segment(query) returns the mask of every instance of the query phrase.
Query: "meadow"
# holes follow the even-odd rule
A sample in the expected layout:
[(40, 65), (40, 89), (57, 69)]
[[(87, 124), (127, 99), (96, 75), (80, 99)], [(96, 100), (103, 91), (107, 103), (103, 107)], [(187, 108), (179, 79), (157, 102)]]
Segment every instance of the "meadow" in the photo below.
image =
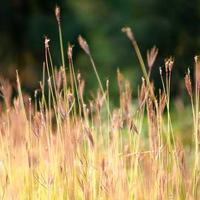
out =
[[(170, 94), (171, 88), (171, 81), (173, 74), (174, 58), (167, 58), (164, 62), (164, 68), (160, 68), (160, 76), (162, 83), (162, 89), (156, 91), (150, 74), (159, 50), (155, 47), (147, 52), (147, 62), (144, 61), (131, 28), (126, 27), (121, 30), (130, 41), (137, 56), (143, 76), (138, 91), (138, 99), (133, 101), (131, 85), (118, 69), (117, 76), (119, 92), (119, 107), (111, 107), (109, 92), (111, 86), (108, 79), (105, 84), (99, 76), (99, 70), (95, 63), (88, 43), (82, 36), (78, 36), (78, 42), (91, 63), (94, 73), (90, 76), (95, 76), (99, 86), (93, 99), (86, 98), (84, 89), (85, 81), (79, 72), (75, 72), (73, 61), (73, 46), (69, 42), (67, 53), (64, 51), (59, 7), (55, 7), (55, 15), (58, 25), (62, 65), (59, 69), (55, 67), (52, 58), (50, 44), (50, 39), (46, 37), (44, 42), (45, 50), (43, 69), (43, 79), (40, 83), (40, 88), (35, 91), (33, 99), (23, 92), (20, 82), (20, 77), (16, 71), (16, 86), (17, 96), (12, 98), (13, 88), (9, 81), (3, 78), (0, 79), (3, 102), (1, 107), (0, 120), (0, 199), (7, 199), (23, 200), (32, 199), (81, 199), (89, 200), (96, 199), (106, 199), (119, 200), (126, 199), (145, 200), (164, 199), (191, 200), (200, 199), (200, 120), (199, 116), (200, 106), (200, 59), (197, 55), (194, 60), (195, 75), (193, 79), (188, 69), (184, 78), (186, 91), (191, 102), (187, 114), (192, 119), (188, 137), (191, 145), (184, 144), (182, 134), (174, 130), (174, 124), (170, 107), (172, 99)], [(179, 123), (184, 127), (184, 112)]]

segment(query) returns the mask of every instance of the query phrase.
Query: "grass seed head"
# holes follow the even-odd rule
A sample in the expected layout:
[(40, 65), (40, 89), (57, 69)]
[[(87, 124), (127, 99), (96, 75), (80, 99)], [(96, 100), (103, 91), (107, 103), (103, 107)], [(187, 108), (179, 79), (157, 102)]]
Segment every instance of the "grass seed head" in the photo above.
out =
[(147, 51), (147, 61), (149, 69), (152, 69), (152, 67), (155, 61), (158, 54), (158, 49), (154, 46), (152, 49)]
[(188, 93), (191, 98), (192, 96), (192, 87), (190, 75), (190, 71), (188, 69), (188, 73), (186, 74), (184, 80), (185, 78), (185, 85)]
[(122, 32), (124, 32), (130, 41), (135, 42), (135, 38), (133, 33), (130, 27), (124, 27), (123, 29), (122, 27)]
[(49, 49), (49, 44), (50, 40), (46, 35), (45, 38), (45, 43), (44, 41), (45, 45), (45, 49)]
[(55, 14), (57, 22), (60, 23), (60, 8), (61, 7), (57, 6), (55, 8)]
[(165, 61), (165, 65), (166, 73), (171, 72), (174, 64), (174, 60), (171, 56), (169, 59), (168, 57)]
[(68, 44), (68, 59), (71, 60), (72, 60), (73, 50), (74, 45), (71, 45), (69, 42)]
[(198, 90), (200, 87), (200, 60), (199, 56), (195, 56), (194, 60), (195, 58), (195, 67), (196, 69), (195, 68), (196, 72), (196, 83)]
[(80, 47), (84, 50), (86, 54), (90, 55), (90, 51), (87, 41), (80, 35), (79, 34), (78, 40)]

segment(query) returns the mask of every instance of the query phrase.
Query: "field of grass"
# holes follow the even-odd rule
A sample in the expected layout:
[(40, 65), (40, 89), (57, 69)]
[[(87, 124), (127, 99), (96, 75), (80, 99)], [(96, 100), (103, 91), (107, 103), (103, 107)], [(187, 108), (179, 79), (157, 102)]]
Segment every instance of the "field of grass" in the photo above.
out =
[[(182, 133), (176, 134), (170, 110), (170, 89), (174, 60), (170, 58), (165, 60), (165, 68), (159, 70), (162, 82), (162, 89), (156, 95), (151, 78), (151, 71), (158, 52), (155, 47), (147, 52), (147, 67), (144, 62), (134, 36), (130, 28), (123, 28), (122, 30), (131, 42), (137, 55), (143, 76), (139, 89), (137, 102), (133, 104), (131, 87), (119, 70), (117, 73), (119, 93), (119, 107), (111, 108), (109, 97), (109, 90), (111, 86), (109, 82), (103, 83), (100, 78), (88, 44), (80, 35), (78, 39), (80, 46), (88, 56), (99, 86), (95, 97), (89, 101), (85, 101), (84, 90), (84, 81), (80, 73), (75, 73), (73, 63), (73, 46), (68, 44), (68, 59), (65, 58), (65, 52), (63, 48), (62, 34), (60, 20), (60, 10), (57, 6), (55, 12), (59, 30), (60, 46), (62, 65), (58, 71), (54, 66), (51, 55), (49, 38), (45, 38), (45, 61), (43, 67), (43, 79), (33, 98), (23, 94), (20, 83), (20, 78), (17, 72), (17, 96), (12, 101), (12, 88), (10, 82), (1, 78), (1, 92), (4, 100), (0, 115), (0, 199), (26, 200), (31, 199), (69, 199), (92, 200), (101, 199), (124, 200), (128, 199), (143, 200), (166, 199), (189, 200), (200, 199), (200, 155), (199, 151), (200, 137), (199, 105), (200, 101), (200, 59), (195, 56), (195, 66), (196, 76), (192, 82), (189, 70), (185, 77), (185, 83), (188, 96), (191, 100), (191, 107), (187, 114), (191, 116), (191, 126), (188, 137), (191, 144), (187, 146), (183, 140)], [(180, 126), (184, 122), (185, 116), (178, 122)]]

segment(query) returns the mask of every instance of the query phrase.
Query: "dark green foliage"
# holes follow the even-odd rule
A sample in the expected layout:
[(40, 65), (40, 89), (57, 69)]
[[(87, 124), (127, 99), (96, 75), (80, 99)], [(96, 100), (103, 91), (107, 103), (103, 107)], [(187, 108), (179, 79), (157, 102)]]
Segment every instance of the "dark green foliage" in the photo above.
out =
[[(59, 52), (59, 47), (58, 32), (54, 12), (55, 5), (58, 4), (61, 8), (61, 18), (64, 40), (64, 46), (66, 50), (68, 40), (75, 45), (74, 51), (75, 68), (81, 71), (88, 81), (88, 87), (93, 88), (95, 80), (92, 75), (92, 70), (87, 59), (80, 50), (77, 44), (77, 37), (80, 33), (86, 38), (91, 48), (92, 53), (97, 65), (102, 80), (111, 79), (111, 83), (113, 83), (117, 67), (131, 75), (131, 79), (135, 86), (135, 95), (137, 92), (137, 82), (141, 77), (133, 77), (139, 69), (137, 60), (129, 43), (125, 37), (121, 33), (121, 28), (126, 25), (132, 27), (139, 45), (144, 56), (146, 56), (146, 50), (155, 45), (159, 48), (159, 57), (153, 70), (153, 76), (157, 78), (159, 73), (158, 67), (163, 64), (164, 58), (171, 55), (175, 57), (175, 73), (173, 75), (176, 80), (182, 78), (188, 66), (193, 66), (193, 60), (191, 59), (194, 55), (199, 53), (200, 41), (200, 28), (199, 24), (200, 20), (200, 0), (195, 0), (191, 1), (185, 0), (127, 0), (70, 0), (63, 1), (45, 0), (40, 1), (26, 0), (1, 1), (0, 12), (0, 48), (1, 72), (8, 76), (13, 76), (16, 66), (21, 69), (22, 73), (34, 71), (36, 77), (32, 82), (39, 79), (42, 67), (42, 62), (44, 58), (44, 36), (47, 35), (51, 40), (51, 49), (55, 65), (59, 66), (61, 63)], [(179, 93), (179, 87), (176, 83), (172, 91), (175, 95)], [(113, 89), (113, 94), (116, 94), (116, 89)], [(157, 84), (159, 87), (159, 80)]]

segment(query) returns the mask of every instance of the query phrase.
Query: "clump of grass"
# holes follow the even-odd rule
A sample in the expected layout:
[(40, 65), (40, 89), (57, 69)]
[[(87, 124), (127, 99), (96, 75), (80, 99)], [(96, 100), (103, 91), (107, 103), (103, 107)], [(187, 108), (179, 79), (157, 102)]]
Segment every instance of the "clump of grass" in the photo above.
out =
[[(0, 119), (0, 194), (2, 199), (127, 199), (199, 199), (199, 183), (200, 179), (199, 168), (199, 68), (199, 57), (195, 58), (196, 75), (194, 90), (189, 72), (185, 77), (185, 85), (192, 103), (191, 114), (193, 118), (193, 147), (189, 153), (174, 131), (170, 108), (170, 90), (174, 59), (170, 58), (165, 61), (165, 76), (160, 72), (163, 87), (156, 96), (151, 76), (151, 71), (158, 53), (158, 49), (154, 47), (147, 53), (147, 68), (142, 57), (134, 35), (130, 28), (124, 28), (123, 30), (131, 41), (138, 57), (144, 77), (139, 88), (137, 106), (133, 106), (131, 86), (118, 69), (117, 73), (119, 92), (119, 107), (111, 109), (109, 103), (109, 81), (106, 82), (105, 87), (100, 78), (88, 44), (80, 35), (78, 39), (81, 47), (89, 57), (100, 88), (97, 92), (96, 96), (87, 103), (84, 96), (85, 82), (80, 73), (74, 70), (73, 57), (73, 45), (68, 44), (68, 58), (69, 70), (66, 69), (65, 56), (65, 51), (62, 38), (60, 8), (56, 7), (55, 14), (58, 24), (61, 52), (61, 69), (55, 69), (51, 55), (50, 46), (50, 39), (45, 38), (45, 60), (43, 66), (43, 79), (33, 99), (22, 92), (19, 76), (17, 72), (17, 87), (18, 95), (13, 101), (11, 97), (13, 88), (9, 82), (1, 78), (1, 91), (4, 101)], [(105, 109), (108, 113), (105, 118)]]

